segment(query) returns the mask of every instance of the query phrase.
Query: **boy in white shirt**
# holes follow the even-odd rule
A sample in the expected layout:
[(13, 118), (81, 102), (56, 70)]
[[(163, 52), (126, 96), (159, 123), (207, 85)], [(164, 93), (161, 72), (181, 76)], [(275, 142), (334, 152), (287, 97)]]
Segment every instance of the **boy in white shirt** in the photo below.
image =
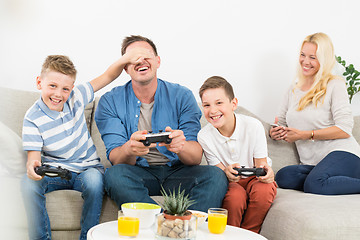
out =
[[(199, 93), (204, 111), (204, 116), (210, 124), (201, 129), (198, 135), (198, 140), (202, 147), (208, 164), (217, 166), (225, 172), (229, 182), (228, 191), (223, 201), (223, 207), (228, 210), (228, 224), (250, 230), (257, 233), (259, 232), (264, 219), (277, 193), (276, 184), (274, 181), (274, 173), (270, 165), (271, 161), (267, 154), (267, 146), (265, 132), (261, 122), (254, 118), (239, 114), (233, 113), (237, 107), (238, 102), (234, 95), (232, 87), (223, 77), (213, 76), (206, 80), (200, 89)], [(267, 174), (261, 177), (251, 176), (252, 177), (236, 176), (238, 172), (232, 168), (241, 166), (250, 167), (264, 168)]]

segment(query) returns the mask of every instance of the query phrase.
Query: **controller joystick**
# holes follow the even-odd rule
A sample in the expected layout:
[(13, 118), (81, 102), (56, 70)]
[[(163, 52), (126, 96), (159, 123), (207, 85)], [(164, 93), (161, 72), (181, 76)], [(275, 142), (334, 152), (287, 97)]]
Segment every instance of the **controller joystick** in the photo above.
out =
[(164, 132), (161, 130), (160, 129), (159, 133), (155, 133), (149, 132), (150, 133), (143, 135), (147, 138), (144, 140), (139, 140), (146, 146), (150, 146), (151, 143), (164, 142), (167, 144), (171, 143), (172, 139), (168, 136), (172, 133), (170, 132)]
[(241, 168), (232, 168), (237, 171), (238, 171), (238, 174), (233, 174), (236, 176), (242, 175), (243, 176), (257, 176), (257, 177), (261, 176), (265, 176), (266, 174), (266, 172), (264, 168), (245, 168), (245, 166), (241, 166)]
[(66, 169), (60, 167), (60, 166), (56, 168), (45, 164), (44, 164), (41, 166), (35, 167), (35, 173), (41, 176), (56, 177), (60, 177), (64, 179), (69, 180), (72, 178), (72, 175), (70, 171)]

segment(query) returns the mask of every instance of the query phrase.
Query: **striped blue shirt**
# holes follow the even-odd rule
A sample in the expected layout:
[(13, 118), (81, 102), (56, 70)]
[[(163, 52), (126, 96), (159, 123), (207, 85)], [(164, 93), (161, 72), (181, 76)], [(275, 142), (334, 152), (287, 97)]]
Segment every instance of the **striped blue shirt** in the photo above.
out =
[(86, 83), (75, 87), (74, 88), (65, 104), (62, 112), (50, 110), (41, 98), (30, 107), (26, 113), (23, 124), (23, 149), (26, 151), (42, 151), (42, 162), (55, 167), (60, 166), (74, 172), (82, 172), (91, 167), (103, 169), (95, 147), (88, 131), (85, 119), (84, 110), (86, 105), (94, 100), (94, 92), (90, 83)]

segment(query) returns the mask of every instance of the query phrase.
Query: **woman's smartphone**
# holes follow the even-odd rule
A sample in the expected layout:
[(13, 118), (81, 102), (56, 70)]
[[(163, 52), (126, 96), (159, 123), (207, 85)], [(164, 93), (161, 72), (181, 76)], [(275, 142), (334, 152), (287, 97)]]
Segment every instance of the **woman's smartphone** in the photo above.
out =
[(273, 127), (279, 127), (279, 125), (275, 123), (271, 124), (269, 124)]

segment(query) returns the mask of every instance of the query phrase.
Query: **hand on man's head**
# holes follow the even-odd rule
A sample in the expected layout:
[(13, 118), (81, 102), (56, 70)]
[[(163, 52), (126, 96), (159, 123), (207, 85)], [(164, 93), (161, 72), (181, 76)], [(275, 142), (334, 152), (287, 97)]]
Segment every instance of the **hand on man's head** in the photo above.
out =
[(126, 62), (129, 64), (135, 64), (135, 65), (142, 62), (145, 59), (155, 58), (155, 56), (154, 52), (146, 48), (138, 47), (134, 48), (132, 48), (126, 51), (123, 57), (126, 58)]

